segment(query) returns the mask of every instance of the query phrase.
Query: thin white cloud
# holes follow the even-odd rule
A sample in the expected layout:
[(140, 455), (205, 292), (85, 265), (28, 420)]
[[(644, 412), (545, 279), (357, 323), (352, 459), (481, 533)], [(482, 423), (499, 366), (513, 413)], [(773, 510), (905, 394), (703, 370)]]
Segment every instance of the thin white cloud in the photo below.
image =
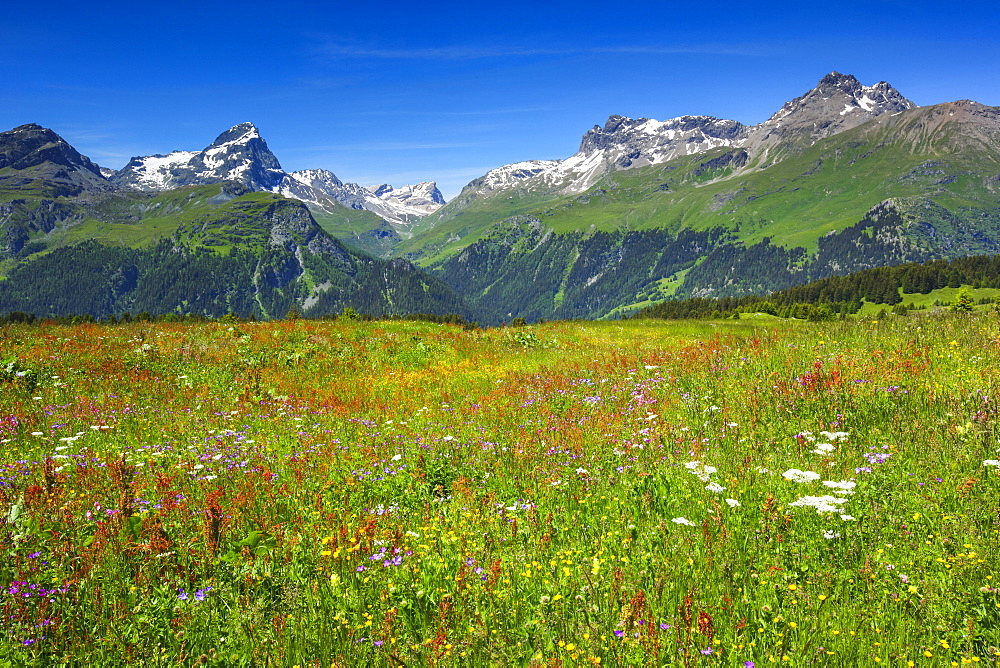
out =
[(454, 110), (422, 110), (380, 109), (364, 111), (365, 116), (419, 116), (440, 117), (444, 116), (455, 117), (474, 117), (532, 113), (551, 112), (556, 108), (552, 105), (524, 107), (500, 107), (488, 109)]
[(281, 153), (286, 153), (348, 152), (355, 153), (361, 151), (398, 151), (421, 150), (434, 150), (460, 148), (481, 148), (491, 145), (486, 143), (460, 142), (370, 142), (371, 143), (325, 145), (315, 145), (295, 147), (281, 147)]
[(437, 47), (398, 49), (375, 48), (330, 41), (319, 47), (319, 51), (328, 56), (392, 59), (457, 60), (493, 58), (617, 54), (636, 54), (659, 55), (684, 54), (748, 56), (763, 54), (761, 47), (727, 44), (703, 44), (670, 46), (660, 45), (629, 45), (605, 47), (582, 47), (548, 48), (504, 46), (479, 46), (457, 45)]

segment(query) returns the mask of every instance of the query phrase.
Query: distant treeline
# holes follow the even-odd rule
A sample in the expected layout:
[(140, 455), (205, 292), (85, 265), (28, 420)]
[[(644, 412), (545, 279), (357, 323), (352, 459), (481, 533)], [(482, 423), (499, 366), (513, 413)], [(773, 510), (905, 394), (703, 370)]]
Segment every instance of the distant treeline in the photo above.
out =
[(1000, 288), (1000, 254), (914, 263), (868, 269), (843, 276), (834, 276), (764, 295), (716, 298), (704, 297), (666, 301), (643, 309), (632, 317), (639, 318), (685, 319), (724, 318), (747, 312), (763, 312), (782, 317), (823, 320), (857, 312), (865, 302), (895, 306), (904, 302), (900, 292), (912, 294), (927, 294), (936, 289), (948, 287), (956, 288), (965, 285), (975, 288)]
[[(198, 314), (180, 314), (176, 313), (152, 314), (145, 312), (134, 314), (128, 312), (99, 319), (89, 314), (38, 317), (34, 314), (17, 311), (12, 311), (5, 315), (0, 315), (0, 324), (34, 324), (51, 323), (65, 325), (88, 323), (107, 325), (125, 324), (135, 322), (197, 323), (215, 322), (230, 323), (254, 322), (258, 320), (252, 315), (244, 319), (233, 313), (229, 313), (219, 317), (215, 317)], [(340, 314), (333, 314), (311, 319), (326, 321), (347, 320), (372, 321), (417, 321), (460, 326), (466, 329), (478, 329), (478, 323), (470, 321), (460, 314), (443, 314), (417, 313), (401, 315), (373, 315), (365, 313), (358, 313), (353, 309), (348, 307)], [(306, 319), (297, 309), (291, 309), (284, 319), (288, 320)]]
[[(340, 313), (346, 306), (381, 317), (393, 313), (427, 312), (472, 314), (463, 300), (439, 279), (424, 274), (403, 260), (386, 261), (348, 252), (337, 241), (326, 252), (299, 252), (302, 259), (286, 247), (266, 246), (260, 253), (235, 247), (223, 254), (200, 246), (188, 246), (175, 239), (164, 239), (151, 247), (140, 249), (106, 246), (93, 240), (47, 252), (31, 261), (14, 266), (6, 280), (0, 280), (0, 312), (17, 311), (55, 319), (87, 314), (100, 321), (126, 313), (193, 314), (216, 319), (232, 313), (244, 319), (280, 319), (296, 305), (308, 316), (317, 317)], [(314, 293), (313, 286), (324, 286)]]

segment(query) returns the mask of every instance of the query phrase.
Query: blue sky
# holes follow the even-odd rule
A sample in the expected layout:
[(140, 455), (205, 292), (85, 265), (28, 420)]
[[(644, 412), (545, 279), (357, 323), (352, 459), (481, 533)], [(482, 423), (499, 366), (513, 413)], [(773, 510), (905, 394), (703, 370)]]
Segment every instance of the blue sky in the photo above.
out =
[(876, 0), (861, 2), (681, 3), (545, 2), (461, 3), (182, 2), (8, 3), (0, 17), (0, 54), (5, 65), (0, 93), (0, 130), (32, 121), (51, 128), (100, 164), (120, 169), (131, 156), (204, 148), (222, 131), (239, 122), (254, 121), (285, 169), (327, 168), (348, 182), (404, 184), (436, 179), (447, 198), (492, 167), (527, 159), (564, 158), (575, 152), (583, 132), (613, 114), (664, 119), (686, 114), (705, 114), (752, 123), (763, 121), (786, 101), (805, 92), (830, 70), (853, 74), (866, 85), (886, 80), (920, 106), (965, 98), (1000, 106), (1000, 11), (993, 2), (911, 2)]

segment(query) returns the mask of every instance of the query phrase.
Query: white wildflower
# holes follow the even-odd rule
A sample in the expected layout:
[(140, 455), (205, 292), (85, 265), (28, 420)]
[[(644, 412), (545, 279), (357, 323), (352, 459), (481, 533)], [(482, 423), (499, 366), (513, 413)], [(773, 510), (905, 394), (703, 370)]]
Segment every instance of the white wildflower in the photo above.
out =
[(815, 508), (818, 513), (829, 512), (838, 512), (842, 509), (835, 504), (846, 503), (847, 499), (827, 495), (823, 496), (805, 496), (789, 504), (789, 506), (800, 507), (810, 507)]
[(690, 526), (696, 526), (694, 523), (682, 516), (683, 517), (673, 518), (672, 522), (683, 525)]
[(989, 466), (1000, 467), (1000, 460), (984, 460), (983, 463), (984, 466)]
[(822, 481), (824, 486), (834, 489), (839, 494), (853, 494), (857, 483), (852, 481)]
[(818, 443), (815, 449), (810, 452), (822, 455), (830, 454), (835, 450), (835, 446), (831, 443)]
[(734, 508), (742, 506), (741, 505), (737, 500), (733, 499), (725, 499), (726, 503), (728, 504), (730, 508)]
[(711, 474), (712, 474), (717, 472), (717, 468), (712, 466), (703, 464), (698, 461), (693, 461), (685, 464), (685, 466), (692, 474), (697, 476), (702, 482), (709, 482)]
[(846, 440), (850, 433), (839, 431), (833, 432), (825, 431), (821, 431), (820, 434), (825, 438), (832, 442), (836, 442), (842, 440)]
[(824, 531), (823, 536), (825, 539), (830, 540), (836, 539), (841, 537), (841, 534), (828, 530), (829, 531)]
[(784, 478), (794, 482), (806, 483), (818, 480), (821, 476), (817, 473), (810, 471), (803, 471), (796, 469), (789, 469), (782, 474)]
[(722, 486), (715, 482), (712, 482), (706, 486), (705, 489), (716, 494), (720, 494), (725, 491), (726, 488)]

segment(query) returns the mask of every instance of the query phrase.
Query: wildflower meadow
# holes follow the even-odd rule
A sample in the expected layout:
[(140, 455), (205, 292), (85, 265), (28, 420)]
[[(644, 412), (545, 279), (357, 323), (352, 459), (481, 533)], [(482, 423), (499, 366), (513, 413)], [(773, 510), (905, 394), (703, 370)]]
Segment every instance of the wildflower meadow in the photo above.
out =
[(811, 323), (779, 320), (567, 322), (483, 330), (416, 322), (327, 321), (4, 325), (0, 334), (0, 666), (480, 666), (994, 665), (1000, 655), (1000, 414), (1000, 319), (991, 311)]

